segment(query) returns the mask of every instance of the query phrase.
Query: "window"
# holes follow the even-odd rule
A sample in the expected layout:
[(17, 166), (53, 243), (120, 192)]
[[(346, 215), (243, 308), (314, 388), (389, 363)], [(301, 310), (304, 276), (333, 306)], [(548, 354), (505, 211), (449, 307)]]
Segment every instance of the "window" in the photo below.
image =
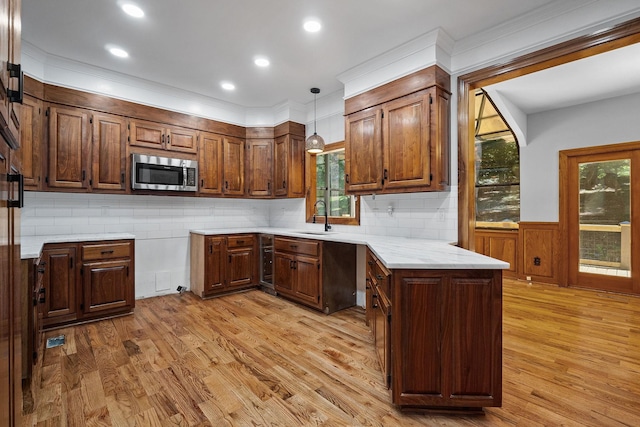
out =
[(519, 147), (516, 138), (491, 101), (486, 92), (479, 90), (476, 94), (475, 151), (476, 222), (478, 226), (515, 226), (520, 218), (520, 192)]
[(330, 223), (336, 224), (359, 225), (360, 219), (360, 201), (358, 196), (353, 196), (345, 194), (345, 157), (344, 142), (326, 145), (324, 152), (319, 154), (307, 154), (307, 162), (309, 166), (307, 172), (307, 187), (306, 212), (307, 222), (313, 222), (314, 212), (318, 223), (324, 224), (325, 209), (327, 209)]

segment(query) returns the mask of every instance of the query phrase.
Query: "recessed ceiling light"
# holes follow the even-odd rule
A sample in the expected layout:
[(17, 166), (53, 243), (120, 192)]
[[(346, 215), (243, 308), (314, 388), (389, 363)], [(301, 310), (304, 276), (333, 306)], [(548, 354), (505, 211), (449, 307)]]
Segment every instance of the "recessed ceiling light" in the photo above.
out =
[(116, 47), (112, 47), (108, 48), (109, 52), (113, 55), (121, 58), (125, 58), (129, 56), (128, 52), (120, 48)]
[(235, 85), (233, 83), (229, 82), (222, 82), (221, 85), (221, 87), (225, 90), (231, 91), (235, 89)]
[(322, 27), (321, 22), (315, 19), (310, 19), (306, 21), (305, 21), (303, 25), (303, 28), (308, 32), (319, 32)]
[(129, 15), (136, 18), (142, 18), (144, 15), (144, 11), (139, 7), (133, 4), (128, 3), (123, 5), (122, 6), (123, 11)]
[(267, 67), (270, 65), (270, 61), (266, 58), (262, 57), (259, 57), (254, 60), (255, 65), (259, 67)]

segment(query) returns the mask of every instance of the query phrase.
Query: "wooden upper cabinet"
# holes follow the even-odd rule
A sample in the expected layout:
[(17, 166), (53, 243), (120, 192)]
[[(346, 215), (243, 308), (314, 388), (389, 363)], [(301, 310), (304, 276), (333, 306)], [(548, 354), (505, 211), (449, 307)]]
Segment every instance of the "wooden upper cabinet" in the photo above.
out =
[(281, 136), (275, 139), (274, 144), (274, 175), (275, 189), (274, 194), (277, 196), (286, 196), (287, 192), (288, 150), (287, 145), (288, 141), (288, 137), (286, 136)]
[(275, 187), (274, 192), (275, 196), (295, 198), (305, 196), (304, 178), (305, 162), (304, 137), (288, 134), (277, 137), (274, 142), (274, 179)]
[(430, 126), (430, 93), (416, 93), (388, 103), (383, 107), (383, 138), (385, 142), (383, 179), (385, 188), (425, 187), (430, 185), (430, 159), (431, 155)]
[(20, 135), (21, 145), (17, 153), (21, 160), (25, 189), (32, 190), (38, 190), (41, 188), (42, 176), (42, 149), (43, 145), (42, 136), (42, 116), (43, 104), (41, 100), (25, 95), (21, 109), (21, 122)]
[(165, 128), (163, 124), (152, 122), (148, 122), (137, 120), (131, 120), (129, 125), (130, 129), (130, 140), (129, 142), (131, 146), (135, 146), (159, 149), (164, 149), (165, 143)]
[(383, 165), (382, 160), (382, 143), (381, 126), (382, 110), (378, 108), (373, 108), (350, 115), (345, 118), (345, 181), (348, 191), (376, 191), (382, 188)]
[(165, 124), (132, 119), (129, 124), (130, 130), (130, 145), (134, 146), (189, 153), (196, 153), (197, 149), (197, 131), (191, 129), (174, 126), (169, 126)]
[(305, 196), (305, 139), (302, 137), (291, 135), (289, 137), (289, 163), (288, 168), (289, 182), (288, 197), (295, 198), (300, 198)]
[(119, 191), (126, 191), (126, 148), (127, 128), (126, 119), (122, 117), (108, 114), (97, 113), (92, 116), (92, 152), (93, 156), (92, 167), (92, 189)]
[(20, 72), (15, 67), (13, 71), (9, 69), (21, 63), (21, 0), (0, 0), (0, 135), (5, 138), (8, 144), (14, 148), (18, 148), (20, 141), (20, 107), (15, 105), (20, 101), (12, 101), (10, 98), (9, 89), (16, 94), (20, 94)]
[(90, 177), (90, 131), (89, 114), (87, 110), (53, 104), (49, 104), (48, 112), (49, 118), (48, 177), (47, 181), (49, 187), (58, 188), (88, 189)]
[(223, 157), (224, 161), (223, 170), (223, 193), (226, 195), (244, 195), (244, 175), (245, 153), (245, 142), (239, 138), (227, 137), (223, 137)]
[(273, 188), (272, 184), (273, 178), (273, 149), (274, 143), (273, 139), (252, 139), (247, 141), (247, 160), (246, 177), (248, 188), (248, 195), (254, 197), (270, 197), (273, 193)]
[(433, 191), (444, 191), (448, 189), (450, 176), (449, 165), (450, 136), (449, 129), (450, 108), (449, 77), (443, 70), (433, 66), (349, 99), (345, 103), (345, 180), (348, 192), (358, 194)]
[(222, 177), (223, 167), (222, 158), (223, 160), (222, 144), (223, 136), (205, 132), (201, 132), (199, 139), (198, 163), (200, 180), (199, 187), (199, 192), (203, 194), (222, 194), (223, 176)]
[(167, 144), (166, 149), (174, 151), (189, 153), (196, 153), (197, 147), (197, 132), (194, 130), (175, 126), (167, 127)]

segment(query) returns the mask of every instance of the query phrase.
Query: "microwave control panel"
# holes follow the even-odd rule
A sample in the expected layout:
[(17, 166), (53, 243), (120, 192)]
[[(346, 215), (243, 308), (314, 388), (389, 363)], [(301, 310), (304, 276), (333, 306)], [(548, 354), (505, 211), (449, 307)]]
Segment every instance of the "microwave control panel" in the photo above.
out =
[(187, 168), (187, 176), (186, 185), (189, 186), (195, 186), (196, 184), (196, 169), (194, 168)]

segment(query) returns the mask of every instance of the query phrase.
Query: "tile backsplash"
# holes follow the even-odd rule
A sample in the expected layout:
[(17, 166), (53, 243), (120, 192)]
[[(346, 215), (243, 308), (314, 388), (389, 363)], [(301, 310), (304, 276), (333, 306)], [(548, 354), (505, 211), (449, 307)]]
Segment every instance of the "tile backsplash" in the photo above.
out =
[[(332, 225), (333, 230), (343, 232), (404, 237), (457, 241), (457, 189), (452, 188), (450, 192), (428, 193), (414, 193), (370, 196), (361, 196), (361, 226)], [(305, 204), (304, 199), (271, 200), (270, 226), (275, 227), (310, 229), (321, 229), (322, 225), (314, 224), (306, 224), (305, 219)]]
[(178, 285), (189, 287), (189, 230), (207, 228), (260, 227), (269, 226), (269, 209), (268, 202), (257, 200), (184, 197), (176, 196), (148, 196), (39, 192), (25, 192), (25, 204), (21, 218), (21, 231), (23, 236), (122, 232), (135, 234), (136, 299), (174, 292)]
[[(25, 192), (25, 204), (21, 218), (21, 231), (23, 236), (81, 234), (121, 232), (135, 234), (136, 298), (142, 298), (175, 292), (177, 286), (189, 286), (189, 229), (257, 227), (269, 226), (286, 228), (315, 229), (322, 226), (305, 222), (305, 199), (259, 200), (166, 196), (155, 196), (38, 192)], [(457, 241), (457, 192), (453, 187), (450, 193), (422, 193), (368, 196), (361, 197), (361, 226), (334, 225), (334, 230), (344, 232), (435, 239)]]

